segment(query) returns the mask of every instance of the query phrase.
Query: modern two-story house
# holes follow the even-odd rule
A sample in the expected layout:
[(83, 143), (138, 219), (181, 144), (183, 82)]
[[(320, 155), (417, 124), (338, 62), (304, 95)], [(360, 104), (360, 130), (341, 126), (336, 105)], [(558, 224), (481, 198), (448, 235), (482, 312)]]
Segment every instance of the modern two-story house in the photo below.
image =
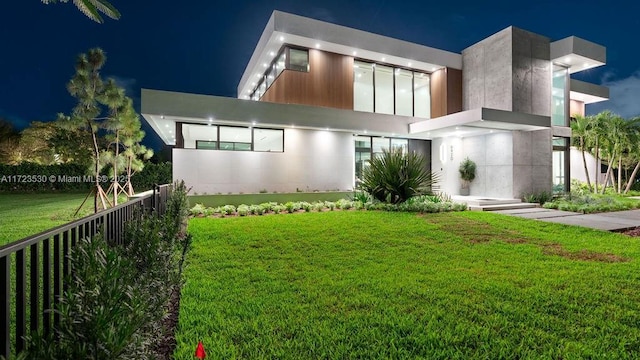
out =
[(456, 195), (461, 187), (457, 167), (466, 156), (477, 163), (477, 176), (470, 189), (471, 195), (498, 198), (519, 198), (522, 194), (568, 187), (569, 178), (569, 122), (572, 114), (584, 114), (585, 104), (607, 100), (608, 88), (571, 79), (571, 74), (604, 65), (607, 51), (600, 45), (572, 36), (557, 41), (514, 27), (509, 27), (465, 49), (459, 54), (274, 10), (240, 79), (237, 98), (233, 98), (142, 89), (142, 114), (167, 145), (173, 145), (173, 180), (182, 179), (198, 193), (316, 190), (348, 190), (353, 188), (369, 160), (384, 148), (398, 147), (423, 154), (431, 170), (440, 174), (439, 190)]

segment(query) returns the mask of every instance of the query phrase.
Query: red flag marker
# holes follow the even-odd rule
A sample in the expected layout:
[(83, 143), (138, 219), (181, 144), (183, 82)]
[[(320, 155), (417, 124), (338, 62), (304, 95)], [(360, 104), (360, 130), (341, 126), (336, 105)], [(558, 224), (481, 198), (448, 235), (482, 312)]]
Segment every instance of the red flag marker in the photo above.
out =
[(201, 359), (201, 360), (206, 358), (206, 353), (203, 345), (201, 341), (199, 341), (199, 342), (195, 351), (195, 352), (194, 356), (199, 359)]

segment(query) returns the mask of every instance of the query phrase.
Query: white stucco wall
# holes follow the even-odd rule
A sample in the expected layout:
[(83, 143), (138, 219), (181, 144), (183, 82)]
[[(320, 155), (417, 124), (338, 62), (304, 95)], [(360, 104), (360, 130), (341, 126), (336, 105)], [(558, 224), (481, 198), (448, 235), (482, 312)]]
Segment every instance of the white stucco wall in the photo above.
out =
[[(432, 144), (432, 169), (440, 174), (439, 186), (441, 191), (451, 195), (459, 194), (461, 185), (458, 168), (463, 159), (467, 156), (477, 164), (476, 177), (470, 187), (470, 195), (477, 196), (499, 198), (519, 198), (525, 193), (540, 191), (551, 191), (551, 136), (548, 130), (527, 132), (499, 132), (492, 134), (462, 138), (452, 137), (434, 139)], [(440, 154), (443, 149), (445, 154)]]
[(292, 129), (285, 129), (285, 145), (283, 153), (200, 150), (192, 149), (173, 149), (173, 180), (183, 179), (193, 192), (210, 194), (234, 192), (256, 193), (263, 189), (272, 192), (295, 192), (297, 188), (305, 191), (322, 190), (349, 190), (353, 188), (354, 160), (353, 136), (349, 133)]
[[(582, 155), (581, 151), (576, 148), (572, 147), (570, 150), (570, 156), (571, 178), (576, 179), (582, 182), (586, 182), (586, 177)], [(594, 156), (587, 152), (585, 152), (585, 158), (587, 166), (589, 173), (590, 180), (593, 184), (595, 180), (595, 175), (598, 168), (596, 161)], [(603, 181), (604, 183), (605, 173), (604, 172), (600, 173), (599, 182), (601, 185)]]

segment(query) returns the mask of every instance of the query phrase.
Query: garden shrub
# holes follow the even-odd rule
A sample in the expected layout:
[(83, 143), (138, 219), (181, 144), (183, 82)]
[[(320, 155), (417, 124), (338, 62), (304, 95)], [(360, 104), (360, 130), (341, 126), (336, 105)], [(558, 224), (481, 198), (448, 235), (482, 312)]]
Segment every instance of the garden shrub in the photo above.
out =
[(432, 186), (437, 180), (437, 176), (427, 169), (425, 158), (420, 154), (413, 152), (405, 152), (397, 147), (389, 150), (383, 149), (383, 153), (374, 157), (370, 160), (369, 165), (364, 171), (362, 177), (361, 188), (379, 201), (396, 204), (401, 203), (416, 195), (427, 194), (431, 192)]
[(131, 181), (135, 191), (140, 192), (152, 189), (154, 184), (165, 184), (172, 183), (172, 163), (168, 162), (161, 163), (157, 163), (146, 162), (143, 169), (132, 176)]
[(548, 202), (543, 205), (544, 208), (584, 213), (591, 213), (628, 210), (635, 209), (640, 207), (640, 202), (632, 199), (627, 199), (614, 195), (606, 195), (590, 194), (588, 193), (583, 195), (579, 194), (570, 194), (552, 201)]
[[(73, 191), (89, 191), (93, 183), (90, 178), (85, 176), (90, 175), (86, 166), (72, 163), (49, 165), (43, 165), (25, 162), (18, 165), (10, 165), (0, 164), (0, 192), (40, 192)], [(75, 177), (70, 182), (68, 177)]]
[(545, 191), (539, 191), (541, 192), (531, 193), (525, 194), (523, 197), (523, 201), (530, 203), (538, 203), (542, 205), (549, 201), (553, 200), (553, 195), (551, 192)]
[(28, 359), (138, 359), (156, 358), (159, 343), (164, 332), (163, 321), (171, 294), (179, 290), (180, 276), (185, 255), (191, 244), (191, 238), (184, 230), (189, 211), (184, 183), (176, 183), (167, 201), (166, 214), (162, 218), (154, 213), (141, 215), (138, 219), (128, 222), (125, 227), (123, 245), (107, 244), (100, 234), (91, 239), (80, 239), (72, 249), (69, 259), (73, 270), (65, 280), (68, 286), (55, 310), (60, 315), (60, 324), (46, 336), (38, 332), (27, 338), (27, 349), (17, 358)]

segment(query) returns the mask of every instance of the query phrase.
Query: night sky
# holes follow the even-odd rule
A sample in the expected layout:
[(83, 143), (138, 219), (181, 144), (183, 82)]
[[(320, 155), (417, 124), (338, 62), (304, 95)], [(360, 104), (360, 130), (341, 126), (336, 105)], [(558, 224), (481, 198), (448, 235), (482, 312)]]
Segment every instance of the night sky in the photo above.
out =
[[(95, 23), (80, 13), (71, 2), (45, 5), (38, 0), (1, 0), (0, 8), (0, 117), (10, 119), (19, 130), (33, 120), (52, 121), (58, 112), (69, 113), (75, 101), (67, 92), (65, 85), (74, 72), (75, 56), (93, 47), (101, 47), (108, 54), (103, 76), (115, 78), (139, 107), (140, 88), (146, 88), (235, 97), (236, 86), (272, 11), (276, 9), (458, 53), (474, 43), (506, 27), (513, 25), (556, 40), (573, 35), (601, 44), (607, 48), (607, 65), (575, 75), (579, 79), (609, 86), (611, 90), (611, 101), (587, 107), (588, 114), (607, 108), (625, 117), (640, 116), (640, 1), (468, 1), (308, 1), (218, 1), (206, 0), (172, 1), (110, 0), (122, 15), (120, 20), (105, 19), (105, 24)], [(147, 126), (147, 134), (154, 132)]]

